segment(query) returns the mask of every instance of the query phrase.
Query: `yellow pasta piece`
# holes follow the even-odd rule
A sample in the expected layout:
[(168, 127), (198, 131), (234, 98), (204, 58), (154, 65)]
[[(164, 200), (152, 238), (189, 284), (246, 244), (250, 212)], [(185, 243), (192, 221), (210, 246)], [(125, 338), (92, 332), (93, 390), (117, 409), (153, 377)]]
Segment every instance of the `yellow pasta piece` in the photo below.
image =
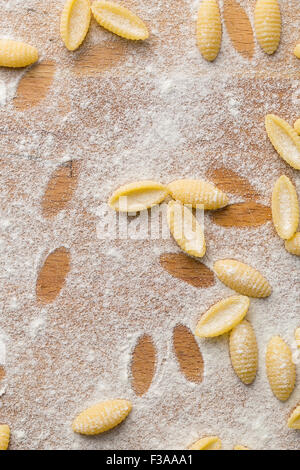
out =
[(194, 208), (202, 206), (207, 210), (212, 210), (222, 208), (228, 204), (228, 196), (212, 184), (200, 180), (184, 179), (181, 180), (173, 181), (168, 185), (168, 189), (173, 199), (178, 200), (184, 204), (190, 204)]
[(77, 49), (81, 45), (85, 38), (89, 28), (91, 17), (91, 6), (89, 0), (67, 0), (61, 15), (60, 27), (60, 31), (61, 37), (64, 43), (68, 50), (72, 51)]
[(297, 346), (300, 348), (300, 327), (298, 327), (295, 331), (295, 338)]
[(0, 425), (0, 450), (7, 450), (9, 445), (10, 435), (10, 429), (8, 425)]
[(207, 61), (213, 61), (217, 56), (221, 47), (222, 31), (220, 11), (216, 0), (202, 0), (198, 11), (197, 28), (197, 44), (202, 55)]
[(232, 329), (230, 335), (229, 344), (230, 350), (230, 354), (232, 365), (237, 375), (244, 384), (250, 384), (254, 381), (256, 374), (258, 363), (258, 351), (255, 333), (251, 325), (247, 320), (244, 320)]
[(126, 8), (116, 3), (107, 1), (94, 1), (91, 8), (94, 16), (96, 20), (101, 26), (117, 35), (130, 40), (144, 40), (149, 37), (149, 33), (147, 27), (139, 17)]
[(284, 401), (288, 399), (294, 388), (296, 375), (295, 365), (293, 362), (291, 349), (289, 347), (281, 337), (275, 335), (269, 342), (267, 346), (266, 357), (267, 376), (272, 390), (274, 394), (279, 400)]
[(38, 60), (38, 52), (36, 48), (23, 42), (6, 39), (0, 39), (0, 66), (17, 68), (21, 67), (25, 67), (32, 64)]
[(278, 153), (289, 165), (295, 169), (300, 169), (300, 137), (297, 133), (294, 128), (289, 125), (285, 120), (273, 114), (268, 114), (265, 119), (265, 125), (268, 136), (271, 142)]
[(234, 450), (250, 450), (250, 449), (244, 446), (240, 445), (236, 445), (234, 448)]
[(260, 272), (248, 265), (233, 259), (226, 259), (215, 262), (214, 266), (214, 270), (219, 279), (227, 286), (241, 294), (252, 297), (256, 297), (260, 298), (269, 296), (271, 293), (271, 287), (269, 283)]
[[(300, 118), (298, 119), (294, 122), (294, 129), (299, 136), (300, 134)], [(300, 43), (299, 46), (300, 48)]]
[(256, 36), (259, 43), (264, 52), (270, 55), (274, 53), (277, 49), (280, 41), (281, 27), (281, 21), (280, 8), (278, 0), (257, 0), (255, 8), (254, 16)]
[(292, 238), (297, 230), (299, 219), (299, 205), (296, 190), (290, 179), (283, 174), (276, 182), (273, 189), (272, 198), (272, 217), (274, 226), (279, 236), (283, 239), (288, 240)]
[(298, 405), (292, 412), (288, 420), (288, 427), (294, 429), (299, 429), (300, 431), (300, 405)]
[(300, 58), (300, 44), (299, 45), (298, 43), (294, 49), (294, 54), (299, 60)]
[(175, 201), (170, 201), (168, 205), (167, 218), (170, 231), (180, 248), (188, 254), (197, 257), (203, 257), (206, 251), (206, 245), (203, 230), (190, 210), (179, 202)]
[(130, 412), (132, 408), (131, 402), (123, 399), (115, 399), (101, 402), (85, 410), (78, 415), (73, 422), (72, 427), (74, 432), (86, 435), (95, 435), (110, 430), (122, 422)]
[(167, 188), (161, 184), (153, 181), (139, 181), (124, 185), (117, 189), (110, 198), (108, 203), (112, 209), (122, 212), (136, 212), (150, 208), (162, 202), (168, 194)]
[(294, 236), (290, 239), (285, 241), (285, 247), (288, 252), (295, 255), (300, 256), (300, 232), (296, 232)]
[(222, 444), (220, 438), (217, 436), (208, 436), (210, 437), (205, 437), (197, 441), (188, 448), (190, 450), (219, 450), (222, 448)]
[(250, 305), (250, 301), (248, 297), (244, 296), (235, 295), (222, 300), (214, 305), (204, 314), (203, 314), (198, 323), (196, 329), (195, 334), (200, 337), (213, 337), (221, 335), (233, 329), (236, 325), (242, 321), (246, 314)]

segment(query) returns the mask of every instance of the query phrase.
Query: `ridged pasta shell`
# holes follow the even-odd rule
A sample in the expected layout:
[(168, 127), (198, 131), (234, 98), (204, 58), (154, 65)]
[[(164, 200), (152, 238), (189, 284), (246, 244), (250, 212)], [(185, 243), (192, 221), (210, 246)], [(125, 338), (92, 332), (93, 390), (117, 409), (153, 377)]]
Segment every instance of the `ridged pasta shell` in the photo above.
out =
[(60, 34), (63, 41), (68, 50), (72, 51), (77, 49), (81, 45), (85, 38), (89, 28), (91, 17), (91, 6), (89, 0), (67, 0), (65, 4), (61, 15), (60, 28)]
[(255, 333), (251, 324), (246, 320), (244, 320), (231, 330), (229, 341), (230, 355), (233, 368), (237, 375), (244, 384), (250, 384), (254, 381), (256, 374), (258, 362), (258, 351)]
[(179, 202), (175, 201), (170, 201), (168, 205), (167, 215), (167, 219), (170, 231), (180, 248), (188, 254), (197, 257), (204, 257), (206, 250), (206, 245), (203, 230), (190, 210)]
[(148, 181), (140, 181), (127, 184), (122, 186), (116, 190), (110, 198), (108, 203), (112, 209), (122, 212), (136, 212), (150, 208), (162, 202), (167, 196), (168, 192), (166, 187), (159, 183), (150, 180)]
[(130, 401), (121, 399), (117, 399), (115, 400), (110, 400), (99, 403), (85, 410), (78, 415), (73, 422), (72, 427), (74, 432), (86, 435), (95, 435), (109, 430), (120, 424), (125, 419), (132, 409), (132, 405)]
[[(298, 119), (294, 122), (294, 123), (293, 127), (297, 134), (300, 135), (300, 118)], [(300, 43), (299, 45), (299, 59), (300, 57)]]
[(190, 204), (193, 208), (197, 208), (197, 206), (203, 206), (204, 209), (209, 210), (219, 209), (227, 205), (229, 201), (227, 195), (212, 184), (201, 180), (184, 179), (171, 182), (167, 187), (173, 199), (178, 200), (184, 204)]
[(266, 357), (267, 376), (272, 390), (275, 396), (282, 401), (286, 401), (294, 390), (296, 374), (295, 365), (293, 362), (291, 349), (281, 337), (275, 335), (269, 342), (267, 346)]
[(277, 49), (280, 41), (281, 29), (281, 19), (280, 8), (278, 0), (257, 0), (254, 13), (255, 25), (256, 36), (259, 43), (264, 52), (270, 55), (274, 53)]
[(0, 450), (7, 450), (9, 445), (10, 435), (10, 429), (8, 425), (0, 425)]
[(298, 347), (300, 348), (300, 327), (298, 327), (297, 329), (296, 327), (295, 334), (295, 340)]
[(189, 450), (220, 450), (222, 447), (222, 443), (219, 437), (217, 436), (208, 436), (210, 437), (205, 437), (195, 442), (195, 443), (188, 447)]
[(198, 323), (196, 329), (195, 334), (200, 337), (213, 337), (221, 335), (229, 331), (242, 321), (246, 314), (250, 305), (250, 301), (248, 297), (244, 296), (235, 295), (222, 300), (214, 305), (204, 314), (203, 314)]
[(274, 226), (276, 231), (281, 239), (288, 240), (292, 238), (296, 232), (299, 220), (299, 205), (296, 190), (294, 186), (287, 176), (283, 175), (276, 181), (273, 189), (272, 198), (272, 217)]
[(150, 36), (147, 28), (143, 21), (136, 15), (126, 8), (116, 3), (107, 1), (94, 1), (91, 8), (94, 16), (96, 20), (101, 26), (117, 35), (130, 40), (145, 40)]
[(38, 60), (38, 52), (36, 48), (23, 42), (6, 39), (0, 39), (0, 66), (17, 68), (20, 67), (25, 67), (32, 64)]
[(289, 165), (295, 169), (300, 170), (300, 137), (297, 133), (294, 128), (289, 125), (285, 120), (273, 114), (267, 114), (265, 120), (265, 125), (268, 136), (271, 142), (278, 153)]
[(271, 293), (271, 287), (269, 283), (260, 272), (248, 265), (233, 259), (226, 259), (215, 262), (214, 266), (214, 270), (219, 279), (227, 286), (241, 294), (252, 297), (256, 297), (260, 298), (269, 296)]
[(292, 429), (299, 429), (300, 431), (300, 405), (296, 407), (291, 414), (288, 420), (288, 427)]
[(250, 450), (250, 449), (242, 445), (236, 445), (234, 448), (234, 450)]
[(296, 232), (294, 236), (290, 239), (285, 241), (285, 247), (288, 252), (295, 255), (300, 256), (300, 232)]
[(207, 61), (213, 61), (217, 56), (221, 47), (222, 29), (220, 12), (218, 4), (216, 0), (202, 0), (198, 11), (197, 28), (197, 44), (202, 55)]

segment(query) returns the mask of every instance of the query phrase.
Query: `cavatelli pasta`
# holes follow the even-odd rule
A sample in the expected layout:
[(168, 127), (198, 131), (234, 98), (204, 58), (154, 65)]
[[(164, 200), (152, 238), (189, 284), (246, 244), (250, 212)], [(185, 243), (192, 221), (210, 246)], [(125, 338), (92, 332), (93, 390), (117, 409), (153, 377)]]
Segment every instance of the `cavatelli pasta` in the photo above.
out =
[(241, 294), (253, 297), (268, 297), (271, 293), (271, 286), (261, 273), (250, 266), (236, 260), (228, 259), (216, 261), (214, 265), (214, 270), (219, 279), (227, 286)]
[(0, 450), (7, 450), (9, 445), (10, 435), (10, 429), (8, 425), (0, 425)]
[(293, 237), (288, 240), (285, 240), (285, 247), (288, 252), (295, 255), (300, 256), (300, 232), (296, 232)]
[(240, 322), (242, 321), (246, 314), (250, 305), (250, 301), (248, 297), (244, 296), (235, 295), (222, 300), (214, 305), (204, 314), (203, 314), (198, 323), (196, 329), (195, 334), (200, 337), (213, 337), (221, 335), (231, 330)]
[(38, 52), (36, 48), (23, 42), (6, 39), (0, 39), (0, 66), (16, 68), (25, 67), (32, 64), (38, 60)]
[(296, 190), (294, 186), (287, 176), (283, 175), (276, 181), (273, 189), (272, 198), (272, 217), (274, 226), (276, 231), (281, 238), (285, 240), (290, 240), (296, 232), (299, 220), (299, 205)]
[(267, 114), (265, 120), (265, 125), (268, 136), (271, 142), (278, 153), (287, 163), (295, 169), (300, 170), (300, 137), (297, 133), (294, 128), (289, 125), (285, 120), (273, 114)]
[(216, 0), (202, 0), (198, 11), (197, 28), (197, 44), (202, 55), (207, 61), (213, 61), (217, 56), (221, 46), (222, 30), (220, 13), (218, 4)]
[[(299, 136), (300, 134), (300, 118), (298, 119), (294, 122), (293, 128), (294, 126), (294, 129)], [(299, 52), (299, 59), (300, 57), (300, 50)], [(300, 43), (299, 45), (299, 50), (300, 48)]]
[(267, 346), (266, 357), (267, 376), (272, 390), (275, 396), (282, 401), (286, 401), (294, 390), (296, 374), (295, 365), (293, 362), (291, 349), (280, 336), (274, 336), (269, 342)]
[(116, 3), (107, 1), (94, 1), (91, 8), (94, 17), (101, 26), (119, 36), (132, 40), (145, 40), (150, 36), (147, 28), (143, 21), (136, 15), (126, 8)]
[(162, 202), (167, 196), (168, 192), (166, 187), (159, 183), (150, 180), (148, 181), (140, 181), (127, 184), (122, 186), (116, 190), (110, 198), (108, 203), (112, 209), (122, 212), (136, 212), (150, 208)]
[(230, 334), (229, 342), (230, 354), (232, 365), (237, 375), (244, 384), (250, 384), (254, 381), (256, 374), (258, 362), (258, 351), (255, 333), (251, 324), (246, 320), (244, 320), (233, 328)]
[(292, 429), (299, 429), (300, 431), (300, 405), (298, 405), (292, 412), (288, 420), (288, 427)]
[(132, 408), (131, 402), (127, 400), (116, 399), (114, 400), (110, 400), (99, 403), (85, 410), (78, 415), (73, 422), (72, 428), (74, 432), (86, 435), (95, 435), (110, 430), (122, 422), (130, 412)]
[(278, 0), (257, 0), (255, 8), (254, 16), (255, 20), (255, 26), (256, 36), (259, 43), (264, 52), (268, 54), (273, 54), (277, 49), (280, 41), (281, 27), (281, 21), (280, 8)]
[(206, 250), (205, 240), (203, 230), (190, 210), (179, 202), (175, 201), (170, 201), (168, 205), (167, 218), (170, 231), (180, 248), (188, 254), (197, 257), (203, 257)]
[(208, 436), (210, 437), (205, 437), (197, 441), (188, 448), (190, 450), (219, 450), (222, 448), (222, 444), (220, 438), (217, 436)]
[(204, 182), (206, 181), (187, 179), (183, 179), (181, 180), (173, 181), (167, 186), (172, 198), (181, 202), (184, 204), (190, 204), (194, 208), (202, 206), (204, 209), (211, 210), (222, 208), (228, 204), (228, 198), (226, 194), (210, 183)]
[(81, 45), (85, 38), (89, 28), (91, 17), (91, 8), (89, 0), (67, 0), (64, 6), (61, 16), (60, 27), (60, 31), (61, 37), (64, 43), (68, 50), (72, 51), (77, 49)]

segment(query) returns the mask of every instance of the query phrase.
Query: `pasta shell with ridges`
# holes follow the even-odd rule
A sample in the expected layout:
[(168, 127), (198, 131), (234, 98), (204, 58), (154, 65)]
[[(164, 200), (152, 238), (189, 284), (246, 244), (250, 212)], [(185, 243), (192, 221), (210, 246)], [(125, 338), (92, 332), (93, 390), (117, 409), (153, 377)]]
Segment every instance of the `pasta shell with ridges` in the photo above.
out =
[(225, 259), (215, 262), (214, 266), (214, 270), (219, 279), (227, 286), (239, 293), (247, 296), (260, 298), (269, 296), (271, 293), (271, 287), (269, 283), (260, 272), (248, 265), (233, 259)]
[(295, 255), (300, 256), (300, 232), (296, 232), (293, 237), (288, 240), (285, 241), (285, 247), (288, 252)]
[(293, 362), (291, 350), (285, 341), (279, 336), (274, 336), (269, 342), (267, 346), (266, 357), (266, 362), (267, 374), (270, 386), (275, 396), (282, 401), (287, 401), (293, 390), (295, 385), (296, 373), (295, 365)]
[(213, 61), (217, 56), (221, 47), (222, 29), (220, 12), (218, 4), (216, 0), (202, 0), (198, 10), (197, 27), (197, 44), (202, 55), (207, 61)]
[(113, 193), (108, 202), (111, 208), (117, 211), (124, 212), (136, 212), (150, 208), (162, 202), (168, 194), (167, 188), (161, 184), (150, 180), (148, 181), (140, 181), (127, 184), (120, 187)]
[(300, 431), (300, 405), (293, 410), (288, 420), (288, 427), (292, 429), (299, 429)]
[(277, 49), (280, 41), (281, 29), (281, 19), (280, 8), (278, 0), (257, 0), (255, 8), (254, 17), (256, 36), (259, 43), (264, 52), (270, 55), (274, 53)]
[(285, 120), (273, 114), (268, 114), (265, 119), (265, 125), (268, 136), (271, 142), (276, 150), (283, 160), (285, 160), (292, 168), (300, 170), (300, 137), (297, 133), (294, 128), (289, 125)]
[(68, 0), (65, 4), (61, 15), (60, 26), (60, 34), (63, 41), (68, 50), (72, 51), (77, 49), (81, 45), (85, 38), (89, 28), (91, 17), (91, 6), (89, 0)]
[(256, 374), (258, 363), (258, 351), (255, 333), (251, 324), (246, 320), (244, 320), (236, 326), (230, 333), (229, 344), (231, 362), (236, 374), (244, 384), (250, 384), (254, 381)]
[(222, 448), (222, 444), (220, 438), (217, 436), (208, 436), (210, 437), (205, 437), (195, 442), (195, 443), (188, 447), (189, 450), (219, 450)]
[(10, 435), (10, 429), (8, 425), (0, 425), (0, 450), (7, 450), (9, 445)]
[(38, 60), (38, 52), (36, 48), (23, 42), (6, 39), (0, 39), (0, 66), (16, 68), (25, 67), (34, 63)]
[(283, 174), (276, 182), (273, 189), (272, 198), (272, 217), (274, 226), (277, 233), (282, 239), (287, 240), (291, 239), (296, 232), (299, 220), (299, 205), (296, 190), (290, 179)]
[(184, 179), (171, 182), (167, 187), (173, 199), (178, 200), (184, 204), (190, 204), (194, 208), (201, 206), (207, 210), (212, 210), (221, 208), (227, 205), (229, 201), (227, 195), (212, 184), (201, 180)]

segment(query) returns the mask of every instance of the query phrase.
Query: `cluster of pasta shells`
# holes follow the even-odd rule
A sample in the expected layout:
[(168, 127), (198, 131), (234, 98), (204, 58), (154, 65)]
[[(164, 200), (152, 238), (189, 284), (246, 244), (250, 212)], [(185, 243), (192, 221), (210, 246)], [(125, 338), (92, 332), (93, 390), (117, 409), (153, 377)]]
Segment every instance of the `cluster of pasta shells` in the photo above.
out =
[(141, 19), (128, 9), (114, 2), (106, 1), (94, 1), (91, 5), (89, 0), (67, 0), (64, 7), (61, 15), (60, 28), (61, 37), (68, 50), (73, 51), (77, 49), (83, 42), (89, 29), (92, 14), (97, 22), (104, 28), (117, 35), (130, 40), (144, 40), (148, 38), (149, 34), (147, 27)]

